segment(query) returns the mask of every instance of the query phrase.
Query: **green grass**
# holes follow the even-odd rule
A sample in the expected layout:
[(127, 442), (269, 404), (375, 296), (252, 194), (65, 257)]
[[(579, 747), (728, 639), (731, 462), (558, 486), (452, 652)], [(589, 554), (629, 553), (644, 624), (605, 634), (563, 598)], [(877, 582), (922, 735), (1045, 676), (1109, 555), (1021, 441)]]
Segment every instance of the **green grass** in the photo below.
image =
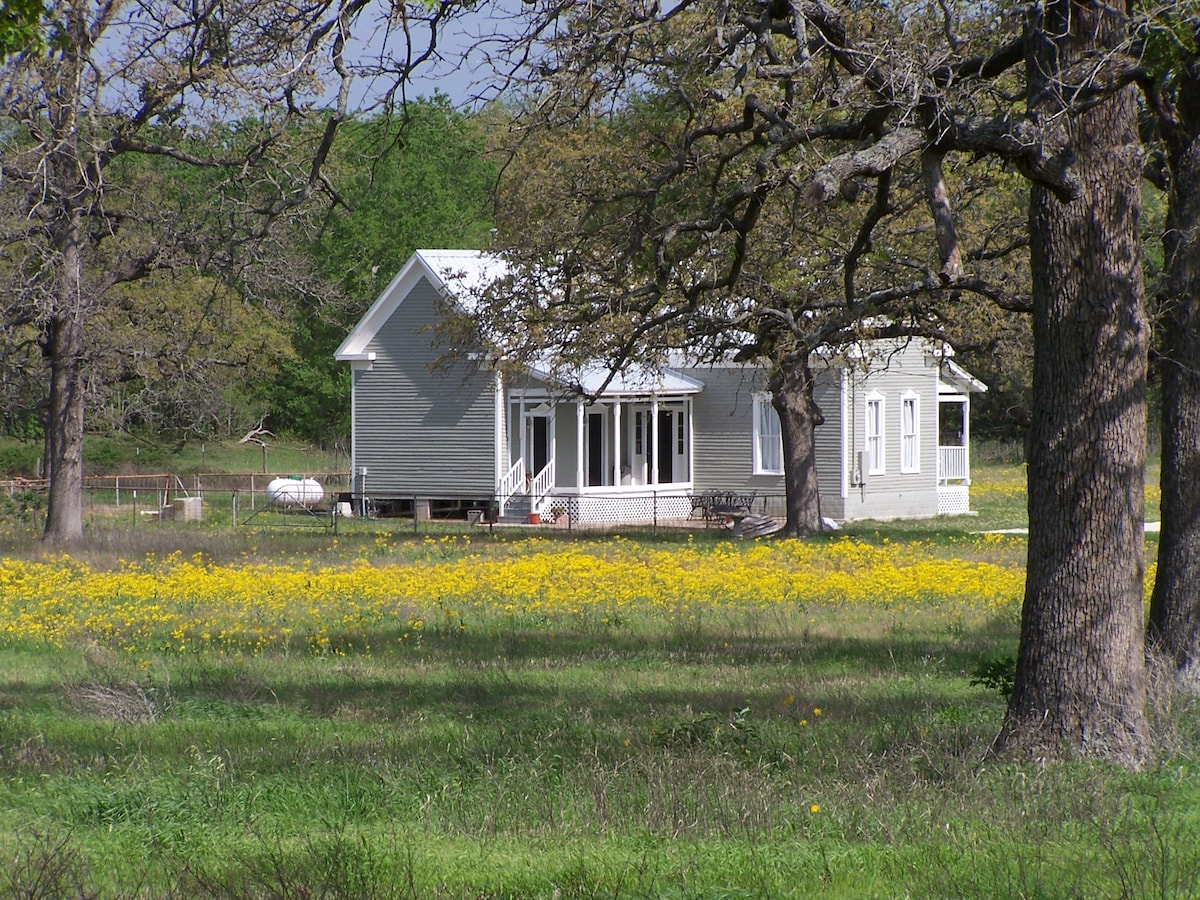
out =
[[(137, 661), (96, 641), (60, 649), (12, 644), (0, 652), (0, 897), (712, 898), (772, 897), (1194, 897), (1200, 874), (1200, 710), (1167, 679), (1157, 679), (1152, 694), (1159, 756), (1139, 774), (1082, 762), (1043, 768), (987, 758), (1005, 706), (999, 691), (973, 682), (989, 663), (1016, 651), (1016, 623), (1008, 618), (924, 616), (850, 608), (736, 616), (680, 627), (631, 621), (586, 630), (533, 618), (494, 622), (466, 633), (432, 627), (417, 641), (371, 641), (372, 653), (240, 655), (207, 650)], [(466, 553), (451, 526), (389, 522), (348, 522), (338, 535), (280, 529), (233, 529), (217, 522), (140, 524), (97, 519), (80, 556), (96, 566), (145, 553), (198, 552), (215, 560), (321, 558), (327, 552), (424, 564)], [(1017, 518), (1007, 468), (997, 468), (978, 517), (917, 523), (861, 523), (851, 531), (870, 540), (934, 540), (948, 553), (962, 551), (962, 532)], [(1010, 565), (1018, 540), (971, 552)], [(5, 537), (4, 553), (38, 553), (30, 537)], [(630, 539), (667, 546), (688, 536), (665, 530)], [(695, 541), (728, 540), (714, 530), (693, 535)], [(551, 528), (540, 531), (555, 540), (581, 539)]]
[[(345, 455), (286, 440), (266, 437), (267, 451), (257, 444), (233, 441), (177, 440), (168, 441), (152, 437), (87, 435), (84, 442), (85, 473), (89, 476), (141, 473), (188, 475), (219, 472), (250, 473), (291, 473), (349, 471), (349, 458)], [(0, 437), (0, 480), (16, 477), (34, 477), (43, 448), (40, 442)]]
[(977, 661), (1013, 645), (1011, 622), (980, 622), (963, 629), (863, 620), (844, 626), (835, 614), (733, 637), (723, 626), (679, 634), (630, 628), (604, 636), (513, 629), (439, 637), (366, 656), (243, 657), (201, 653), (139, 667), (98, 645), (56, 651), (14, 647), (0, 659), (0, 845), (9, 861), (7, 895), (28, 897), (34, 871), (89, 896), (709, 897), (1092, 896), (1184, 896), (1200, 875), (1200, 767), (1194, 754), (1198, 720), (1190, 703), (1156, 720), (1174, 751), (1135, 776), (1084, 763), (1044, 769), (984, 761), (1003, 708), (999, 694), (969, 684)]

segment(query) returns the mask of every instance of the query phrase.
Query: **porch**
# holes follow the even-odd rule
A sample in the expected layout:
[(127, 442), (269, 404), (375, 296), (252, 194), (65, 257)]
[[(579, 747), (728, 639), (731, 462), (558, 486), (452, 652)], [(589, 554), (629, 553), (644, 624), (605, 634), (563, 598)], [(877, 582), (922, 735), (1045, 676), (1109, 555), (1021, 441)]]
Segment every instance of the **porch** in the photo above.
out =
[(937, 514), (942, 515), (961, 515), (969, 513), (970, 459), (969, 455), (970, 435), (970, 394), (986, 392), (986, 386), (948, 358), (942, 358), (939, 376), (938, 391), (937, 503)]
[(938, 445), (937, 494), (937, 514), (942, 515), (960, 515), (970, 512), (969, 499), (970, 471), (969, 464), (969, 449), (966, 445), (956, 446), (948, 446)]
[(937, 514), (942, 515), (960, 515), (969, 513), (970, 460), (969, 455), (969, 400), (967, 394), (943, 393), (939, 398), (937, 465)]
[(703, 387), (697, 382), (668, 374), (671, 390), (660, 392), (624, 392), (588, 403), (581, 398), (562, 398), (543, 390), (528, 389), (510, 392), (501, 409), (503, 433), (497, 436), (505, 458), (497, 460), (497, 497), (501, 519), (518, 522), (534, 514), (545, 520), (563, 512), (579, 523), (644, 522), (688, 517), (693, 465), (692, 395)]

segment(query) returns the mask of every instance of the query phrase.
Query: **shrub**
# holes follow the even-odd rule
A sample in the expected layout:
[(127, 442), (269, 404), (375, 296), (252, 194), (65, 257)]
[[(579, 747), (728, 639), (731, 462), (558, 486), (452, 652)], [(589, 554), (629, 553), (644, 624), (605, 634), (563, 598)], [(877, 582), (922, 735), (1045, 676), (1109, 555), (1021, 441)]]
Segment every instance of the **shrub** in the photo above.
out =
[(18, 477), (32, 478), (37, 476), (38, 462), (40, 455), (40, 445), (25, 443), (12, 443), (0, 447), (0, 478), (7, 479)]

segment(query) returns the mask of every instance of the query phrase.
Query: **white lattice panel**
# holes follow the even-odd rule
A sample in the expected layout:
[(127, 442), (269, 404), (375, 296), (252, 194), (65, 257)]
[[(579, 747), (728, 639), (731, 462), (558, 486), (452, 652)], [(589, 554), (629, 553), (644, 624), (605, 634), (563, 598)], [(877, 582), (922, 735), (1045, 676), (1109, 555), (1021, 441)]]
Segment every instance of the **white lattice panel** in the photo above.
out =
[(969, 512), (969, 488), (965, 486), (940, 486), (938, 490), (937, 511), (939, 515), (961, 515)]
[(633, 495), (614, 495), (576, 496), (569, 498), (566, 502), (573, 521), (582, 524), (598, 524), (628, 522), (649, 522), (660, 520), (687, 518), (691, 511), (691, 504), (686, 496), (637, 494)]

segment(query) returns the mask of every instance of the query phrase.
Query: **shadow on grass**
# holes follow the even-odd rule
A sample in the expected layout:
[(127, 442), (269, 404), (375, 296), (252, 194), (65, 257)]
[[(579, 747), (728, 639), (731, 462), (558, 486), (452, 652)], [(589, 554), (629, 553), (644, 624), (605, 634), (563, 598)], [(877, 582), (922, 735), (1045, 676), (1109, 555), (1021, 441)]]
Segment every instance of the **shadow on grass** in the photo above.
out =
[[(248, 719), (281, 708), (300, 715), (383, 723), (409, 720), (415, 713), (460, 721), (518, 723), (552, 714), (615, 721), (703, 711), (723, 715), (748, 706), (765, 714), (790, 713), (789, 706), (825, 707), (828, 713), (863, 724), (881, 721), (911, 708), (963, 703), (964, 698), (991, 699), (989, 692), (969, 686), (970, 675), (985, 657), (1011, 650), (1016, 638), (997, 624), (942, 637), (900, 633), (871, 638), (799, 637), (641, 636), (519, 632), (500, 636), (463, 634), (425, 635), (421, 645), (368, 654), (302, 658), (210, 656), (161, 660), (149, 673), (95, 673), (111, 681), (166, 678), (171, 703), (167, 715)], [(10, 708), (45, 710), (65, 701), (65, 690), (30, 681), (0, 683), (0, 704)]]

